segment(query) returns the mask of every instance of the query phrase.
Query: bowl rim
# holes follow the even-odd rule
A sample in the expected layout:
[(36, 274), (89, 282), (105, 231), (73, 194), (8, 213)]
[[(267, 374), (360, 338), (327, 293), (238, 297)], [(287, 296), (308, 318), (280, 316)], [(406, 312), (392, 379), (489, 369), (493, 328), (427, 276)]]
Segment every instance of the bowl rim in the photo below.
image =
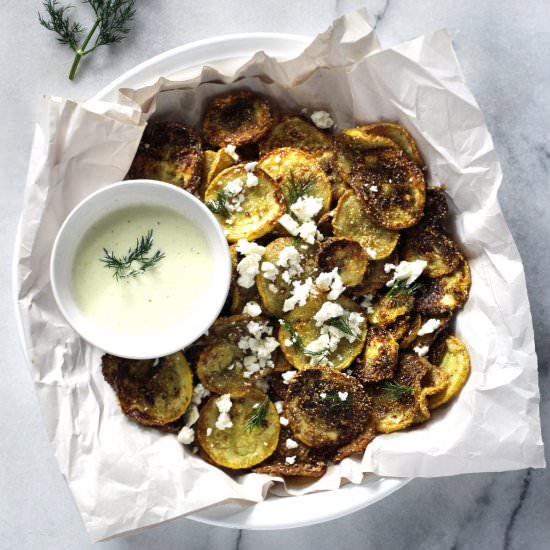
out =
[[(57, 232), (51, 251), (49, 267), (50, 284), (56, 304), (65, 320), (78, 335), (94, 346), (109, 354), (129, 359), (147, 360), (169, 355), (186, 348), (210, 328), (222, 310), (229, 292), (231, 281), (231, 260), (229, 248), (225, 235), (218, 221), (202, 201), (183, 189), (162, 181), (147, 179), (122, 180), (105, 186), (89, 194), (74, 207), (65, 218)], [(91, 205), (106, 195), (119, 193), (121, 189), (138, 190), (139, 188), (162, 189), (162, 192), (184, 197), (187, 202), (193, 204), (204, 217), (212, 228), (217, 245), (213, 255), (215, 264), (216, 280), (220, 287), (219, 297), (206, 320), (204, 326), (192, 333), (192, 337), (183, 339), (179, 343), (174, 339), (170, 339), (165, 345), (154, 348), (155, 338), (147, 339), (148, 342), (152, 342), (151, 352), (135, 354), (105, 343), (91, 337), (87, 330), (82, 328), (69, 311), (62, 295), (56, 274), (59, 261), (63, 262), (58, 253), (64, 239), (70, 238), (66, 231)], [(87, 224), (83, 230), (83, 236), (92, 225), (103, 217), (118, 210), (139, 202), (132, 200), (134, 196), (130, 190), (127, 194), (128, 201), (122, 203), (107, 213), (102, 213)], [(173, 208), (177, 213), (182, 214), (180, 210)]]

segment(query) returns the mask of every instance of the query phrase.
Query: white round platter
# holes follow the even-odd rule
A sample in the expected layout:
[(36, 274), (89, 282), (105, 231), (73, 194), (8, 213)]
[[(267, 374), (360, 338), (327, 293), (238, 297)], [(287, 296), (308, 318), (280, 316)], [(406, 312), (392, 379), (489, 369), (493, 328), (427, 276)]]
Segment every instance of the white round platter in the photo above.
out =
[[(187, 516), (189, 519), (213, 525), (232, 528), (258, 530), (284, 529), (316, 524), (343, 516), (368, 506), (384, 498), (405, 485), (410, 479), (381, 477), (368, 474), (361, 485), (348, 484), (336, 490), (317, 492), (301, 496), (285, 497), (270, 496), (264, 501), (254, 504), (231, 502), (213, 506)], [(112, 82), (97, 94), (94, 99), (107, 101), (116, 99), (117, 89), (124, 87), (140, 87), (153, 83), (161, 76), (173, 79), (187, 78), (197, 73), (203, 65), (218, 66), (223, 65), (224, 69), (238, 66), (256, 52), (261, 50), (279, 59), (289, 59), (299, 54), (310, 41), (307, 37), (297, 35), (268, 33), (247, 33), (227, 35), (189, 43), (156, 56), (130, 70)], [(20, 239), (20, 223), (16, 237), (12, 279), (13, 293), (18, 331), (26, 359), (29, 360), (27, 339), (17, 303), (19, 289), (16, 268), (19, 259)]]

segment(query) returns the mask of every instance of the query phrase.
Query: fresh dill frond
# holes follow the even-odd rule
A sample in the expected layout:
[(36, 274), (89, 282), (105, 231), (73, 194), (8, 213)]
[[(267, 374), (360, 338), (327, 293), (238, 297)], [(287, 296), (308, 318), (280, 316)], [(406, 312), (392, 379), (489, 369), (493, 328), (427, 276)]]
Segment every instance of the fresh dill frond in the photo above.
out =
[(223, 190), (217, 193), (217, 198), (214, 200), (207, 201), (206, 205), (210, 211), (216, 214), (227, 217), (229, 216), (229, 212), (227, 208), (227, 195)]
[(390, 397), (394, 399), (400, 399), (406, 395), (409, 395), (413, 393), (413, 390), (411, 386), (405, 385), (399, 383), (394, 380), (388, 380), (390, 381), (385, 381), (382, 385), (383, 392)]
[(306, 346), (304, 346), (303, 342), (292, 323), (286, 319), (281, 319), (281, 323), (288, 332), (293, 346), (299, 351), (305, 355), (311, 357), (318, 357), (325, 356), (329, 353), (329, 349), (325, 349), (316, 351), (308, 350)]
[(113, 251), (109, 252), (107, 249), (103, 248), (104, 255), (100, 260), (106, 268), (113, 269), (113, 277), (118, 280), (126, 278), (134, 277), (143, 273), (154, 266), (165, 257), (164, 252), (158, 250), (151, 256), (147, 256), (153, 247), (153, 231), (151, 228), (145, 236), (138, 238), (134, 249), (129, 249), (127, 255), (119, 257), (115, 255)]
[[(60, 5), (58, 0), (43, 0), (42, 4), (46, 15), (38, 14), (39, 22), (45, 28), (57, 34), (57, 39), (60, 43), (68, 45), (74, 51), (75, 55), (68, 79), (73, 80), (77, 69), (82, 58), (102, 46), (118, 43), (126, 37), (131, 29), (129, 25), (135, 16), (135, 0), (82, 0), (90, 5), (95, 14), (95, 22), (81, 44), (79, 35), (86, 30), (80, 23), (71, 20), (69, 13), (73, 5)], [(93, 44), (89, 45), (93, 37)]]
[(269, 405), (269, 400), (267, 396), (253, 411), (253, 412), (248, 419), (246, 425), (247, 431), (251, 432), (250, 431), (264, 423)]
[(327, 392), (319, 396), (320, 401), (324, 402), (328, 404), (330, 408), (333, 408), (341, 406), (345, 406), (349, 405), (349, 398), (341, 399), (337, 392)]
[(393, 299), (401, 299), (406, 297), (413, 296), (417, 292), (425, 285), (420, 281), (416, 281), (409, 285), (407, 285), (405, 280), (396, 280), (392, 285), (387, 293), (386, 297)]
[(317, 178), (316, 176), (311, 176), (304, 180), (297, 180), (292, 171), (290, 173), (289, 181), (283, 185), (283, 193), (287, 207), (289, 207), (293, 204), (298, 201), (298, 199), (307, 195)]
[(339, 317), (332, 318), (326, 321), (326, 323), (336, 328), (341, 331), (341, 332), (354, 338), (359, 337), (355, 333), (351, 327), (350, 322), (350, 314), (346, 314)]

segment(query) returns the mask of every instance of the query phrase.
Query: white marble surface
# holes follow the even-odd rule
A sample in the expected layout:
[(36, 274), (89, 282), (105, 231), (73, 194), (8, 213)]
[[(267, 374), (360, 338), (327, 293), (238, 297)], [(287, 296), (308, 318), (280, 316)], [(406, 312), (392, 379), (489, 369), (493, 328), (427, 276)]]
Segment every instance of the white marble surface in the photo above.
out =
[[(550, 124), (550, 74), (548, 67), (550, 3), (545, 0), (516, 1), (508, 0), (369, 0), (362, 2), (331, 0), (304, 1), (288, 0), (211, 0), (205, 3), (182, 0), (139, 1), (136, 28), (129, 39), (114, 49), (100, 51), (90, 58), (74, 84), (65, 79), (71, 61), (69, 53), (36, 23), (37, 0), (3, 0), (0, 22), (0, 51), (4, 72), (0, 89), (0, 157), (2, 194), (0, 224), (3, 236), (0, 246), (7, 267), (0, 271), (1, 288), (2, 378), (0, 389), (0, 549), (83, 549), (91, 547), (51, 451), (17, 339), (11, 297), (9, 267), (39, 95), (50, 94), (87, 98), (124, 71), (149, 57), (183, 43), (223, 33), (261, 31), (314, 34), (326, 27), (333, 18), (364, 3), (376, 19), (380, 38), (385, 46), (443, 27), (449, 28), (470, 86), (483, 109), (506, 175), (499, 198), (524, 260), (534, 320), (539, 363), (542, 400), (543, 434), (550, 437), (549, 320), (548, 262), (545, 254), (550, 240), (549, 196), (550, 148), (547, 137)], [(415, 481), (378, 504), (344, 518), (318, 526), (279, 532), (238, 532), (180, 520), (132, 536), (103, 543), (103, 549), (208, 549), (335, 548), (509, 549), (536, 550), (550, 547), (550, 474), (544, 469)]]

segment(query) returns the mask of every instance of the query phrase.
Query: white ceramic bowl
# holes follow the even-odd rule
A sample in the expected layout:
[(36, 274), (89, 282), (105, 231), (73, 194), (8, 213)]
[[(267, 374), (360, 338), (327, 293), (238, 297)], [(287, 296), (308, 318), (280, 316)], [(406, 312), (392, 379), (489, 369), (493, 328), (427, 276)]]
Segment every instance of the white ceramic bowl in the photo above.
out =
[[(73, 209), (60, 228), (53, 247), (50, 266), (51, 285), (57, 304), (67, 321), (82, 337), (95, 346), (111, 354), (132, 359), (147, 359), (164, 356), (184, 348), (205, 333), (218, 316), (227, 297), (231, 278), (231, 261), (226, 238), (218, 222), (205, 205), (191, 194), (172, 185), (152, 180), (133, 180), (113, 184), (98, 191), (89, 196)], [(166, 207), (176, 211), (192, 223), (205, 237), (213, 254), (214, 262), (212, 277), (215, 281), (194, 305), (182, 311), (181, 320), (166, 330), (151, 333), (147, 338), (122, 332), (118, 333), (98, 323), (83, 313), (73, 296), (72, 269), (76, 251), (81, 240), (90, 227), (101, 218), (119, 209), (141, 204)]]

